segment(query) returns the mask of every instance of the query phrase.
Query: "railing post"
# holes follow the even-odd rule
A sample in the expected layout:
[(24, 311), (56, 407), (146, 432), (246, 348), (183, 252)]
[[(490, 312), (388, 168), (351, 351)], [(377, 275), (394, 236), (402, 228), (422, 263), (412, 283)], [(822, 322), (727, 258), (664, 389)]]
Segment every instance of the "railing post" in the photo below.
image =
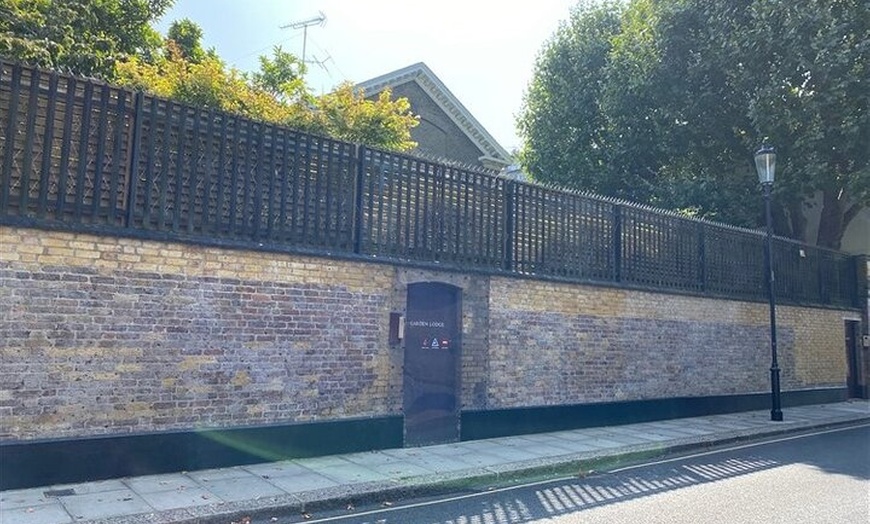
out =
[(353, 241), (353, 252), (356, 254), (362, 254), (362, 248), (363, 206), (365, 156), (365, 146), (356, 143), (354, 149), (355, 176), (354, 205), (352, 229)]
[[(59, 75), (56, 71), (50, 73), (47, 100), (45, 127), (42, 142), (46, 148), (50, 148), (54, 141), (54, 129), (57, 113), (56, 108), (59, 90), (58, 91)], [(45, 218), (48, 208), (48, 203), (49, 187), (52, 176), (52, 164), (54, 159), (52, 154), (43, 154), (40, 172), (39, 193), (37, 211), (37, 217), (41, 219)]]
[(10, 85), (9, 105), (8, 109), (6, 127), (6, 145), (2, 168), (0, 172), (0, 210), (4, 214), (9, 214), (10, 196), (13, 184), (13, 174), (12, 170), (16, 141), (16, 127), (18, 116), (19, 94), (21, 87), (22, 66), (19, 64), (13, 64)]
[(700, 222), (697, 223), (698, 235), (698, 251), (699, 273), (699, 283), (701, 292), (706, 292), (707, 285), (706, 278), (707, 273), (706, 262), (706, 228), (704, 224)]
[(865, 321), (870, 322), (870, 273), (868, 273), (868, 255), (856, 255), (851, 257), (851, 274), (855, 280), (853, 285), (848, 286), (852, 291), (849, 303), (854, 307), (864, 309)]
[(816, 275), (818, 282), (816, 291), (817, 295), (817, 299), (819, 303), (826, 303), (827, 301), (825, 298), (827, 290), (827, 283), (825, 279), (826, 272), (825, 269), (825, 258), (822, 252), (813, 249), (813, 256), (817, 259)]
[(132, 126), (132, 134), (129, 159), (130, 158), (128, 173), (129, 181), (127, 187), (125, 225), (126, 228), (130, 228), (134, 225), (138, 180), (138, 167), (140, 152), (141, 131), (143, 116), (143, 97), (142, 93), (138, 91), (134, 93), (134, 110)]
[(614, 273), (614, 281), (619, 283), (622, 279), (622, 262), (623, 246), (622, 223), (622, 213), (620, 204), (614, 204), (613, 211), (612, 241), (613, 247)]
[[(24, 148), (21, 163), (20, 182), (18, 200), (18, 214), (25, 217), (28, 213), (30, 190), (30, 174), (32, 170), (32, 164), (34, 149), (34, 140), (36, 133), (36, 122), (38, 115), (39, 90), (41, 81), (41, 71), (37, 69), (31, 69), (30, 78), (30, 87), (25, 116), (25, 137)], [(46, 119), (51, 118), (47, 114)]]
[(503, 268), (507, 271), (513, 271), (513, 260), (514, 256), (513, 251), (514, 246), (515, 224), (516, 218), (514, 209), (515, 205), (516, 183), (511, 180), (506, 180), (504, 190), (504, 250)]

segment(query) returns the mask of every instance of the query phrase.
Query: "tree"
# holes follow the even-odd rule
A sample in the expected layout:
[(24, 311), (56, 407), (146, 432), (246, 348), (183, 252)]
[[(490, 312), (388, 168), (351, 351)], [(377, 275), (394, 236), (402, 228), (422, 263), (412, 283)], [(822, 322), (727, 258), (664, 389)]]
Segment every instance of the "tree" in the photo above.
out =
[[(526, 168), (538, 179), (635, 199), (663, 207), (695, 209), (698, 214), (741, 225), (758, 226), (763, 218), (751, 160), (752, 151), (765, 140), (778, 147), (775, 226), (777, 232), (836, 249), (850, 220), (870, 202), (870, 88), (870, 7), (857, 0), (800, 0), (788, 1), (742, 0), (635, 0), (624, 6), (600, 5), (576, 9), (567, 28), (591, 26), (611, 38), (589, 38), (596, 31), (571, 31), (550, 41), (539, 59), (519, 127), (526, 143), (521, 158)], [(563, 75), (562, 102), (590, 96), (595, 118), (567, 119), (540, 109), (550, 92), (546, 80)], [(818, 238), (807, 239), (806, 208), (815, 196), (822, 206)], [(565, 68), (551, 57), (568, 54), (579, 60), (596, 58), (596, 67), (580, 72)], [(598, 170), (578, 176), (558, 165), (583, 165), (568, 158), (598, 158)], [(582, 139), (558, 145), (540, 138), (549, 135), (584, 137), (592, 133), (601, 138), (592, 146)], [(603, 11), (618, 19), (615, 30), (612, 17), (601, 23)]]
[(417, 143), (411, 140), (410, 130), (419, 123), (418, 117), (411, 113), (408, 98), (393, 99), (389, 89), (382, 91), (376, 100), (367, 100), (362, 91), (358, 91), (349, 83), (343, 83), (331, 92), (317, 98), (315, 106), (315, 121), (319, 131), (343, 140), (364, 143), (395, 151), (407, 151), (416, 147)]
[(117, 64), (115, 74), (117, 81), (124, 86), (206, 109), (221, 110), (260, 120), (276, 123), (289, 123), (293, 107), (282, 103), (269, 93), (250, 85), (243, 74), (234, 69), (228, 68), (215, 56), (206, 56), (197, 63), (186, 60), (182, 52), (173, 41), (167, 39), (165, 54), (150, 63), (135, 57)]
[(307, 90), (304, 80), (306, 69), (305, 64), (295, 56), (285, 51), (279, 46), (274, 46), (272, 57), (264, 56), (259, 56), (260, 70), (250, 75), (253, 84), (258, 87), (270, 93), (277, 98), (286, 101), (297, 102), (304, 99), (310, 98), (310, 94)]
[(204, 60), (208, 54), (215, 55), (214, 51), (206, 52), (203, 48), (201, 42), (203, 35), (202, 29), (195, 23), (190, 20), (185, 18), (185, 19), (174, 21), (168, 29), (166, 38), (174, 43), (181, 56), (186, 60), (193, 63), (198, 63)]
[(151, 26), (171, 5), (173, 0), (0, 0), (0, 55), (48, 68), (68, 70), (76, 74), (111, 79), (115, 62), (126, 57), (150, 58), (161, 45), (161, 37)]
[(537, 179), (559, 185), (599, 191), (604, 194), (627, 197), (625, 189), (631, 185), (622, 178), (623, 173), (607, 173), (615, 176), (602, 176), (609, 165), (610, 139), (606, 124), (606, 116), (601, 107), (604, 72), (611, 49), (611, 40), (619, 30), (621, 10), (617, 2), (595, 6), (580, 5), (573, 10), (569, 21), (561, 23), (557, 31), (538, 57), (535, 73), (524, 99), (524, 110), (518, 121), (518, 129), (525, 142), (520, 152), (520, 160), (525, 169)]
[(284, 125), (309, 132), (397, 151), (405, 151), (417, 146), (410, 138), (410, 129), (419, 122), (411, 112), (407, 99), (392, 100), (387, 91), (375, 101), (367, 100), (349, 84), (343, 84), (331, 93), (316, 97), (311, 94), (301, 76), (305, 69), (296, 57), (276, 46), (271, 57), (260, 57), (261, 70), (247, 75), (225, 65), (214, 53), (205, 53), (198, 62), (187, 59), (190, 49), (201, 49), (199, 27), (192, 23), (187, 34), (198, 36), (186, 42), (187, 52), (174, 40), (167, 38), (164, 53), (151, 62), (135, 57), (117, 64), (115, 74), (118, 81), (125, 86), (200, 107), (226, 111), (259, 120)]

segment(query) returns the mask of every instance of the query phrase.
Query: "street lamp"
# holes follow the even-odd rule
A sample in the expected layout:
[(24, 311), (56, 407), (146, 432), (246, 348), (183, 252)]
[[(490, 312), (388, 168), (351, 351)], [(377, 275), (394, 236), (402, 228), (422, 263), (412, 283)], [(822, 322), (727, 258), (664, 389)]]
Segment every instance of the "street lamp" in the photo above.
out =
[(774, 148), (767, 146), (762, 146), (755, 154), (755, 163), (760, 182), (762, 186), (765, 203), (766, 225), (766, 257), (768, 292), (770, 316), (770, 327), (771, 365), (770, 369), (771, 391), (771, 421), (783, 421), (783, 415), (781, 410), (780, 387), (780, 371), (777, 360), (776, 318), (772, 242), (771, 192), (774, 180), (776, 154)]

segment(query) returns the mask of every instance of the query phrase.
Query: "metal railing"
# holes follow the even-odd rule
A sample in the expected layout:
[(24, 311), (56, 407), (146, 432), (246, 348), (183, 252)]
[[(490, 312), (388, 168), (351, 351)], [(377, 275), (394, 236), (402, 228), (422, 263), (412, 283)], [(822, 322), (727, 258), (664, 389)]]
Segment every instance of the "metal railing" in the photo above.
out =
[[(691, 219), (637, 205), (510, 180), (482, 170), (466, 169), (330, 139), (217, 111), (205, 110), (89, 80), (0, 60), (0, 223), (193, 241), (224, 242), (271, 249), (369, 257), (498, 273), (508, 272), (557, 279), (755, 300), (766, 297), (763, 267), (763, 236), (760, 232)], [(777, 295), (784, 302), (857, 307), (857, 257), (777, 238), (774, 243)]]

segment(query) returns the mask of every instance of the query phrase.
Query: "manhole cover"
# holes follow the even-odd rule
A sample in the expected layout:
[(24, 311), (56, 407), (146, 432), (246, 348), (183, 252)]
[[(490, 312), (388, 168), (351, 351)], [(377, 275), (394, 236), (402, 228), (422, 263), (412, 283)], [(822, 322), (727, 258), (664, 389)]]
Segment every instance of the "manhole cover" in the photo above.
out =
[(45, 497), (56, 497), (71, 496), (76, 494), (74, 489), (59, 489), (57, 490), (49, 490), (44, 492)]

